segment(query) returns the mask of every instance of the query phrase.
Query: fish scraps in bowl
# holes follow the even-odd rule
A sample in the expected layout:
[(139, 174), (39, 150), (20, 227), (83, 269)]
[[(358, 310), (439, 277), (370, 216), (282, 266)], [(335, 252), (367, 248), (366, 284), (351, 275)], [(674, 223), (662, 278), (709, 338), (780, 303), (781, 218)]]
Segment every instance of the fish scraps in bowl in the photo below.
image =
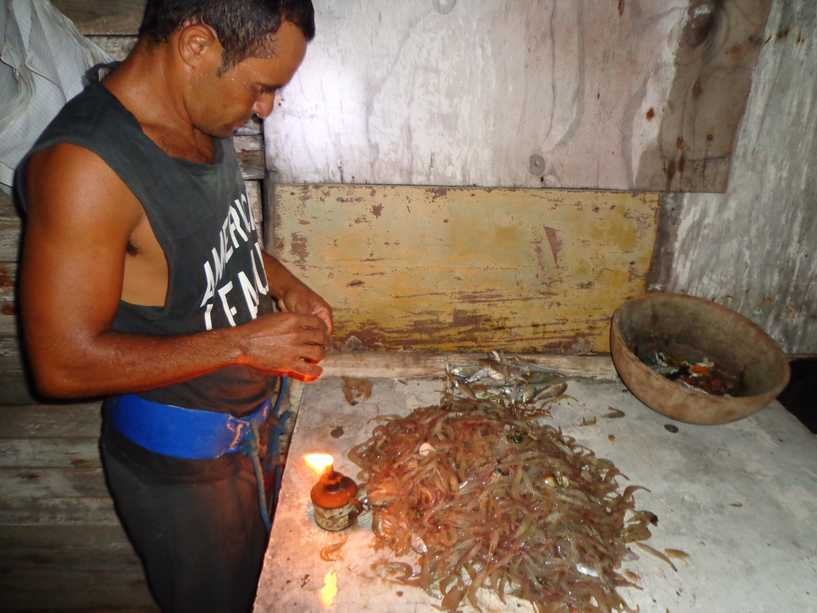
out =
[(679, 382), (687, 386), (701, 390), (709, 394), (719, 396), (738, 396), (740, 385), (740, 376), (732, 372), (727, 368), (716, 363), (707, 357), (698, 360), (688, 359), (681, 359), (662, 351), (655, 350), (641, 360), (653, 370), (670, 380)]

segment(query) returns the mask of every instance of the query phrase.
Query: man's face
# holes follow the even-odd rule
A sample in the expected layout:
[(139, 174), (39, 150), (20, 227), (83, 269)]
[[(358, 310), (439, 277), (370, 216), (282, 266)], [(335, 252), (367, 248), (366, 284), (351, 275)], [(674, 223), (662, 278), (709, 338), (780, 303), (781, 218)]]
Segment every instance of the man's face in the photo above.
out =
[(248, 121), (253, 114), (265, 119), (272, 111), (277, 91), (289, 82), (304, 58), (306, 47), (306, 41), (300, 29), (290, 22), (284, 21), (274, 37), (273, 52), (266, 57), (251, 57), (243, 60), (225, 72), (221, 72), (221, 66), (211, 66), (198, 77), (192, 85), (189, 107), (194, 126), (212, 136), (223, 138), (230, 136), (236, 129)]

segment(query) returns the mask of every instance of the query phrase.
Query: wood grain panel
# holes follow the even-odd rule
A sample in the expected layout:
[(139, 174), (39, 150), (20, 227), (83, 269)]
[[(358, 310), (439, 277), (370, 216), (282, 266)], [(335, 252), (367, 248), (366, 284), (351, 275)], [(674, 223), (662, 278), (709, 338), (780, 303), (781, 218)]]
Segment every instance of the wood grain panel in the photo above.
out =
[[(393, 0), (348, 0), (316, 4), (317, 35), (300, 70), (283, 92), (275, 111), (266, 122), (269, 168), (275, 168), (284, 183), (345, 183), (665, 190), (724, 191), (735, 132), (740, 121), (771, 0), (643, 0), (637, 1), (479, 0), (440, 3)], [(388, 28), (380, 22), (388, 14)]]
[(241, 168), (242, 175), (245, 180), (263, 180), (266, 174), (263, 138), (259, 133), (254, 135), (238, 135), (234, 137), (233, 141), (239, 164)]
[(19, 346), (19, 340), (14, 336), (0, 336), (0, 405), (36, 404), (42, 400), (36, 396), (28, 381), (25, 367)]
[(137, 35), (143, 16), (146, 0), (106, 0), (102, 2), (91, 0), (52, 0), (53, 4), (64, 14), (75, 23), (80, 32), (87, 35)]
[(15, 216), (0, 216), (0, 262), (16, 262), (18, 258), (21, 229), (21, 221)]
[(0, 500), (0, 526), (40, 526), (63, 525), (119, 526), (119, 521), (115, 513), (112, 499), (108, 497), (57, 497), (35, 498), (12, 498), (3, 496)]
[(643, 293), (654, 240), (658, 198), (653, 194), (459, 189), (357, 186), (279, 186), (275, 193), (271, 250), (335, 307), (338, 341), (362, 344), (365, 348), (453, 350), (561, 351), (571, 353), (608, 350), (609, 316), (623, 300)]
[(97, 438), (70, 437), (49, 439), (35, 438), (12, 438), (0, 439), (0, 468), (28, 467), (37, 468), (53, 467), (58, 468), (92, 468), (101, 466)]
[(0, 440), (7, 438), (29, 438), (34, 439), (68, 437), (95, 437), (99, 435), (101, 417), (99, 400), (85, 403), (46, 404), (3, 407), (2, 420), (0, 420)]
[(11, 405), (27, 405), (40, 402), (44, 400), (35, 394), (22, 371), (5, 371), (1, 369), (7, 366), (6, 360), (0, 359), (0, 406)]
[(103, 50), (115, 61), (123, 61), (134, 47), (138, 39), (136, 36), (109, 36), (92, 35), (87, 37)]
[(0, 366), (2, 366), (2, 372), (19, 371), (23, 369), (19, 340), (14, 337), (0, 337)]
[(26, 499), (50, 497), (61, 498), (79, 498), (84, 497), (99, 498), (109, 496), (101, 468), (76, 468), (66, 469), (17, 467), (15, 468), (0, 468), (0, 490), (5, 498), (11, 499), (15, 498)]
[(17, 263), (0, 261), (0, 336), (12, 336), (17, 334), (17, 324), (15, 300), (15, 286), (17, 274)]
[(92, 613), (99, 608), (111, 612), (120, 608), (159, 612), (149, 593), (143, 574), (130, 571), (83, 571), (63, 567), (59, 569), (33, 570), (29, 569), (12, 569), (0, 575), (0, 611), (38, 611), (72, 610)]
[(11, 211), (13, 211), (13, 205), (12, 201), (11, 194), (6, 192), (6, 187), (4, 185), (0, 189), (0, 215), (8, 216)]
[(0, 568), (5, 571), (15, 568), (44, 569), (49, 568), (56, 569), (60, 567), (89, 571), (141, 571), (141, 564), (134, 552), (126, 535), (120, 526), (69, 526), (55, 525), (44, 531), (41, 526), (0, 526), (0, 548), (5, 553), (0, 558)]

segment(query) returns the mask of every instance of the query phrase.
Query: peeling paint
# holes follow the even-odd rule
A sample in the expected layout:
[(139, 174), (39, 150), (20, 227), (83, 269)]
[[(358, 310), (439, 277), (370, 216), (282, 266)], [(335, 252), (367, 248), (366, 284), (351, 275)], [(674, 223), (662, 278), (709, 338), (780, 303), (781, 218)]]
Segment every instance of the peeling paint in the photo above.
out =
[[(312, 197), (287, 196), (290, 190), (282, 188), (277, 202), (282, 222), (274, 228), (275, 238), (303, 236), (299, 249), (288, 249), (274, 254), (333, 305), (337, 347), (352, 345), (370, 349), (554, 351), (567, 352), (606, 351), (608, 347), (608, 320), (614, 309), (626, 298), (643, 293), (656, 230), (658, 195), (608, 192), (451, 188), (436, 192), (423, 186), (341, 186), (306, 187)], [(372, 223), (371, 208), (378, 205), (384, 207), (376, 225)], [(313, 220), (308, 229), (298, 223), (299, 218)], [(370, 223), (353, 223), (360, 216), (366, 216)]]
[(296, 233), (292, 233), (290, 243), (290, 252), (296, 259), (297, 263), (303, 265), (309, 256), (309, 252), (307, 244), (307, 238), (302, 234)]
[(544, 228), (553, 258), (554, 264), (558, 269), (559, 263), (559, 252), (561, 248), (561, 242), (557, 230), (546, 225)]
[(430, 190), (432, 197), (432, 201), (439, 199), (437, 198), (442, 198), (446, 196), (448, 192), (448, 189), (443, 187), (437, 187)]

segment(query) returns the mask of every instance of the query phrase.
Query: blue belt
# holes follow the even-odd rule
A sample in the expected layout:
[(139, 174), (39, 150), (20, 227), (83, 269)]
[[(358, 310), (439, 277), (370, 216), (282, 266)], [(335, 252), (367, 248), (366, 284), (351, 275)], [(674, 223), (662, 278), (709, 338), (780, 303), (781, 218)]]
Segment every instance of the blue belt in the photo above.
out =
[(128, 394), (115, 397), (110, 415), (112, 426), (129, 440), (150, 451), (172, 457), (189, 460), (212, 459), (242, 451), (242, 446), (254, 437), (254, 432), (266, 421), (273, 409), (271, 400), (266, 400), (250, 413), (239, 418), (225, 413), (192, 409), (151, 401), (134, 394)]
[[(280, 403), (287, 390), (287, 377), (281, 377), (276, 401), (266, 400), (250, 413), (239, 418), (223, 413), (192, 409), (150, 401), (134, 394), (127, 394), (113, 398), (110, 416), (112, 426), (128, 439), (146, 449), (164, 455), (190, 460), (219, 458), (227, 454), (242, 452), (252, 460), (256, 481), (260, 514), (268, 534), (271, 529), (270, 511), (266, 500), (263, 472), (259, 455), (259, 428), (273, 412), (277, 415)], [(277, 486), (272, 497), (273, 503), (277, 496)], [(272, 446), (277, 450), (277, 443)]]

